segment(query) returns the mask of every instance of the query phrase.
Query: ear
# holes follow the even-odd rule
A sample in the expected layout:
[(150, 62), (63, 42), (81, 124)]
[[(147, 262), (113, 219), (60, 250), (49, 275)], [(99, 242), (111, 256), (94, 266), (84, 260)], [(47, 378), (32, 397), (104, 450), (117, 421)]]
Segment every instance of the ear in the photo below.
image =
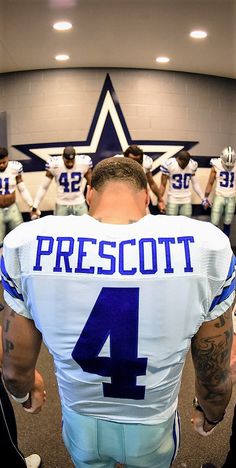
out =
[(87, 185), (86, 197), (86, 201), (88, 205), (90, 205), (92, 194), (92, 189), (90, 185)]
[(146, 188), (146, 207), (148, 207), (150, 202), (150, 195), (148, 190)]

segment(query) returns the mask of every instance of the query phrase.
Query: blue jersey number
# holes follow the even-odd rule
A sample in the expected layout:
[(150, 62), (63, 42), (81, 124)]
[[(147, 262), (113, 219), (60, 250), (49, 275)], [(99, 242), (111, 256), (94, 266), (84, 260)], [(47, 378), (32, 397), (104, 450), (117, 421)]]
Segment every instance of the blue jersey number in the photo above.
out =
[[(100, 293), (72, 353), (72, 357), (81, 367), (86, 372), (103, 376), (111, 377), (111, 383), (103, 383), (103, 393), (105, 397), (122, 398), (139, 400), (144, 399), (145, 393), (145, 386), (137, 385), (136, 380), (138, 376), (146, 374), (147, 362), (147, 358), (138, 358), (138, 326), (139, 288), (102, 288)], [(100, 352), (109, 336), (110, 340), (110, 357), (99, 357)]]
[(68, 174), (67, 172), (62, 172), (60, 175), (59, 180), (59, 184), (64, 187), (64, 192), (77, 192), (80, 190), (81, 174), (80, 172), (72, 172), (71, 175), (71, 179), (73, 180), (67, 180), (69, 179)]
[(9, 178), (3, 178), (5, 179), (0, 178), (0, 195), (5, 195), (10, 193), (9, 190)]
[(220, 186), (223, 187), (227, 188), (228, 187), (233, 188), (234, 184), (234, 180), (235, 174), (234, 172), (222, 171), (220, 173), (220, 177), (223, 179), (220, 182)]
[(190, 173), (187, 173), (183, 174), (174, 174), (172, 178), (173, 178), (174, 182), (172, 185), (173, 188), (176, 189), (183, 189), (181, 188), (187, 189), (189, 188), (189, 184), (191, 179), (191, 175)]

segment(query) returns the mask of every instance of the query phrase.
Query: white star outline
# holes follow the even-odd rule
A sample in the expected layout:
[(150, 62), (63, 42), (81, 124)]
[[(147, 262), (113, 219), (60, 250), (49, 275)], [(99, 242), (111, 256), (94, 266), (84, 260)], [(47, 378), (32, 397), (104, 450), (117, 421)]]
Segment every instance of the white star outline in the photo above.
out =
[[(91, 140), (90, 144), (86, 145), (87, 146), (74, 145), (77, 154), (92, 154), (96, 153), (97, 149), (108, 114), (110, 114), (117, 136), (117, 137), (123, 152), (131, 144), (127, 139), (113, 99), (110, 91), (107, 90), (96, 124)], [(169, 158), (172, 157), (181, 150), (184, 149), (184, 145), (152, 144), (140, 144), (141, 147), (144, 153), (164, 153), (153, 161), (152, 172), (156, 169)], [(29, 144), (29, 151), (46, 162), (50, 156), (61, 154), (63, 146), (38, 148), (30, 148)]]

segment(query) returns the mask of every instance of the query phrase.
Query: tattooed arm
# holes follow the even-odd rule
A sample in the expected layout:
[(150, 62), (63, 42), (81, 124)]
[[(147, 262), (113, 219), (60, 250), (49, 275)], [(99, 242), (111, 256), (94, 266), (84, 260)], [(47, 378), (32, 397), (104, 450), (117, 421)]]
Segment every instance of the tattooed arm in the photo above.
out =
[[(230, 355), (232, 343), (233, 328), (232, 327), (232, 306), (225, 313), (218, 318), (208, 322), (204, 322), (197, 333), (192, 340), (191, 347), (193, 362), (195, 370), (196, 382), (195, 380), (196, 395), (206, 417), (209, 421), (218, 421), (223, 417), (225, 409), (230, 399), (232, 389), (232, 385), (230, 373)], [(204, 420), (203, 427), (206, 432), (210, 430), (215, 424), (210, 425)]]
[(30, 394), (29, 399), (22, 405), (30, 412), (35, 413), (39, 412), (45, 400), (44, 382), (41, 376), (35, 368), (37, 359), (40, 351), (41, 341), (41, 334), (36, 328), (33, 321), (17, 314), (10, 308), (10, 307), (5, 306), (4, 312), (3, 329), (3, 365), (2, 372), (5, 385), (9, 392), (16, 397), (20, 398)]

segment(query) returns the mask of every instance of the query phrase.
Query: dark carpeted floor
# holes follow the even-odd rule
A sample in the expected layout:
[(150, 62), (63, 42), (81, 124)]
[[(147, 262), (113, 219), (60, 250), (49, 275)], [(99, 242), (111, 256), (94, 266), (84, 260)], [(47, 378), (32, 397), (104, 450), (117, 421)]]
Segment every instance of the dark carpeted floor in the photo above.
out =
[[(17, 418), (19, 445), (25, 456), (36, 452), (42, 457), (44, 464), (44, 468), (70, 468), (73, 466), (61, 439), (61, 427), (60, 404), (57, 391), (57, 386), (54, 374), (52, 361), (50, 356), (43, 345), (41, 351), (38, 366), (39, 371), (43, 374), (45, 381), (48, 396), (47, 401), (42, 412), (38, 415), (31, 415), (24, 412), (21, 407), (14, 402), (15, 413)], [(231, 422), (236, 393), (236, 388), (234, 389), (230, 405), (229, 405), (225, 419), (216, 429), (214, 434), (206, 438), (202, 438), (193, 431), (190, 423), (192, 407), (191, 405), (194, 394), (194, 377), (192, 364), (190, 355), (188, 356), (183, 375), (179, 404), (179, 408), (181, 419), (181, 430), (182, 438), (181, 447), (173, 468), (199, 468), (203, 462), (210, 461), (220, 468), (227, 453)]]

